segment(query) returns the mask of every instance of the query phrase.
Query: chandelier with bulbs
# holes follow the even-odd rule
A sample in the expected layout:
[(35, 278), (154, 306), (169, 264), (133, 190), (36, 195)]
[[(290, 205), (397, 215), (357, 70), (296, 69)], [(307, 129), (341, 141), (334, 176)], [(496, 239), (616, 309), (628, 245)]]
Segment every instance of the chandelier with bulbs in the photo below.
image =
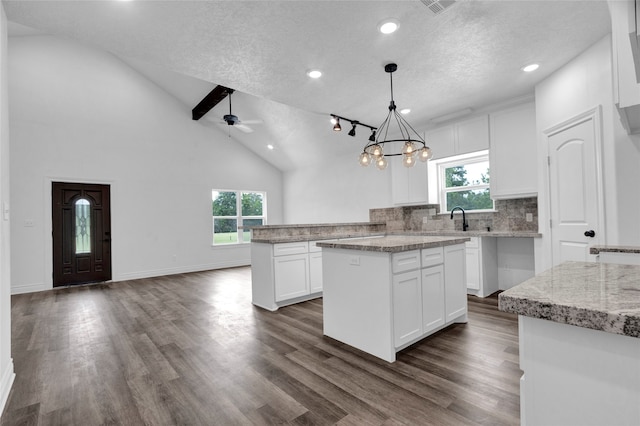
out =
[(413, 167), (418, 159), (424, 163), (432, 157), (431, 149), (427, 146), (425, 141), (398, 112), (393, 97), (393, 81), (392, 74), (398, 69), (395, 63), (386, 64), (384, 68), (390, 76), (391, 100), (388, 108), (389, 112), (386, 118), (378, 128), (373, 131), (368, 143), (359, 157), (359, 161), (362, 166), (368, 166), (373, 162), (379, 170), (385, 170), (388, 164), (386, 157), (401, 156), (404, 167)]

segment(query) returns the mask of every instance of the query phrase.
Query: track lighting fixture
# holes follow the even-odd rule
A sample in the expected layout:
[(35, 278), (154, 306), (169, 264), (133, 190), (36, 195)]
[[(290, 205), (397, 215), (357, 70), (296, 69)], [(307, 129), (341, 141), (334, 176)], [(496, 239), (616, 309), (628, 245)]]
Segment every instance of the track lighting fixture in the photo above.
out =
[[(416, 156), (420, 161), (425, 162), (432, 157), (431, 149), (427, 146), (425, 141), (397, 111), (393, 96), (393, 83), (392, 74), (397, 70), (397, 66), (394, 62), (385, 66), (385, 70), (390, 76), (391, 98), (388, 115), (381, 125), (377, 129), (377, 136), (372, 135), (369, 139), (370, 143), (365, 146), (362, 153), (360, 154), (359, 161), (362, 166), (368, 166), (371, 162), (375, 163), (377, 168), (383, 170), (388, 166), (385, 157), (394, 156), (402, 156), (404, 167), (413, 167), (416, 161)], [(398, 151), (388, 153), (384, 153), (384, 148), (389, 147), (393, 148), (402, 143), (399, 153)], [(396, 129), (390, 131), (394, 122)], [(389, 132), (394, 136), (388, 137)], [(401, 136), (395, 139), (392, 138)]]
[(351, 121), (352, 127), (352, 128), (348, 133), (349, 136), (355, 137), (356, 135), (356, 126), (358, 123), (357, 121), (353, 121), (352, 123)]
[(376, 130), (374, 129), (372, 129), (372, 132), (369, 138), (369, 141), (374, 142), (376, 137)]
[(334, 117), (336, 121), (333, 127), (333, 130), (336, 131), (341, 131), (340, 120), (340, 119), (334, 116)]

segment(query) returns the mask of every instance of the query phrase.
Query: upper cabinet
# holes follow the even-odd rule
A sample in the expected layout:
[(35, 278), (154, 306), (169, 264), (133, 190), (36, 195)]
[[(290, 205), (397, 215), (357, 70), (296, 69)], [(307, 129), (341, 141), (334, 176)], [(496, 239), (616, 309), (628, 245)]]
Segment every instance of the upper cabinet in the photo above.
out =
[(537, 170), (536, 165), (537, 153), (535, 107), (532, 102), (490, 114), (491, 144), (489, 153), (490, 157), (490, 192), (493, 199), (521, 198), (537, 195)]
[(618, 110), (621, 121), (628, 134), (640, 134), (640, 0), (609, 0), (609, 6), (612, 22), (612, 38), (614, 102)]
[(393, 157), (389, 162), (391, 173), (392, 195), (392, 201), (394, 205), (415, 204), (423, 204), (428, 203), (427, 192), (427, 165), (419, 161), (411, 168), (404, 167), (403, 163), (399, 157)]
[(432, 150), (434, 159), (436, 159), (478, 151), (489, 149), (489, 124), (487, 115), (482, 115), (477, 117), (450, 125), (438, 128), (427, 132), (426, 137), (427, 144)]

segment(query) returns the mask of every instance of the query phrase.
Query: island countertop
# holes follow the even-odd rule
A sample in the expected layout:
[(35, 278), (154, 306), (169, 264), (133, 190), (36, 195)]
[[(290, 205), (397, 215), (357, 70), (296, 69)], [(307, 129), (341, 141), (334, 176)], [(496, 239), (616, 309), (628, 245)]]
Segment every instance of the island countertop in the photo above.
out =
[(393, 253), (419, 249), (436, 247), (459, 244), (469, 241), (469, 238), (461, 237), (447, 237), (425, 236), (401, 235), (386, 235), (388, 236), (346, 240), (338, 240), (320, 241), (315, 244), (319, 247), (326, 248), (333, 248), (365, 251), (386, 252)]
[(504, 292), (499, 295), (499, 310), (536, 318), (632, 337), (640, 338), (640, 266), (604, 263), (566, 262), (540, 274)]

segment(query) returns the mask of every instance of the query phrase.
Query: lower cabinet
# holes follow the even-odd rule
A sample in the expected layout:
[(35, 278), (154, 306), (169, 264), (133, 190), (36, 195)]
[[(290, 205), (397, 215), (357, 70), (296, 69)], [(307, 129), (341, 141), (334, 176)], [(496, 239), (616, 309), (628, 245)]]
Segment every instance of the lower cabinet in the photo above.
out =
[(497, 262), (497, 239), (493, 237), (470, 237), (470, 241), (465, 243), (466, 249), (466, 271), (467, 293), (481, 297), (486, 297), (499, 290)]
[[(394, 334), (394, 344), (396, 348), (401, 348), (441, 328), (446, 324), (465, 317), (467, 308), (466, 291), (465, 269), (460, 267), (465, 263), (465, 246), (457, 245), (422, 250), (422, 265), (427, 267), (399, 273), (394, 273), (392, 279)], [(412, 258), (411, 252), (404, 252), (391, 260), (395, 270), (409, 264), (408, 260)]]
[(321, 296), (322, 288), (322, 251), (313, 242), (301, 241), (303, 242), (270, 244), (264, 243), (252, 243), (252, 304), (273, 311), (282, 306)]

